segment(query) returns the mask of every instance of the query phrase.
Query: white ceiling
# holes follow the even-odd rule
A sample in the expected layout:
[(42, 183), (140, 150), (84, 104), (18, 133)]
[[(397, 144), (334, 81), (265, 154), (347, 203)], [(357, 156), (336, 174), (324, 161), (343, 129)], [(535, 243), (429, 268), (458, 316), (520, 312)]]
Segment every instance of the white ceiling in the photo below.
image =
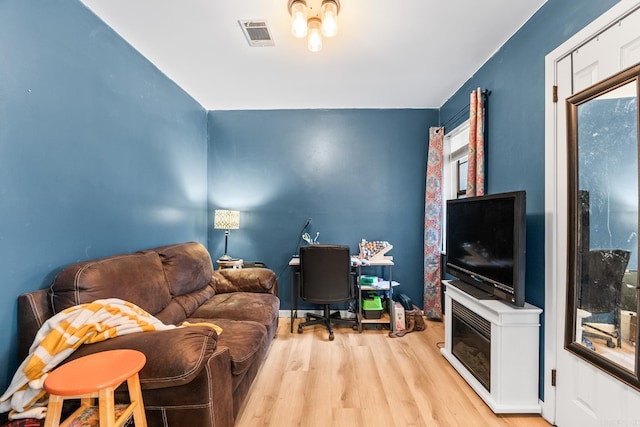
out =
[[(290, 18), (287, 7), (288, 0), (80, 0), (164, 73), (200, 103), (206, 110), (340, 108), (439, 108), (465, 82), (541, 7), (545, 0), (341, 0), (338, 36), (325, 40), (323, 50), (317, 53), (308, 52), (305, 39), (295, 39), (290, 32)], [(266, 19), (276, 46), (272, 47), (250, 47), (238, 23), (242, 19)]]

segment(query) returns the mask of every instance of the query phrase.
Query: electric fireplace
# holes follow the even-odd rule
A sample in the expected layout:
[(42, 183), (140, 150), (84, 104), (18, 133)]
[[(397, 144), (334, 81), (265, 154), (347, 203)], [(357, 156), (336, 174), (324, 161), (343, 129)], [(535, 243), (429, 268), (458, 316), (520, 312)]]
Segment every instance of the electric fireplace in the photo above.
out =
[(491, 391), (490, 383), (491, 373), (491, 323), (458, 302), (453, 300), (452, 305), (452, 353), (487, 390)]
[(539, 388), (539, 338), (540, 316), (542, 310), (527, 303), (522, 308), (499, 299), (478, 299), (456, 286), (458, 281), (443, 280), (446, 289), (445, 296), (445, 345), (440, 351), (453, 367), (495, 413), (541, 413), (541, 407), (538, 394)]

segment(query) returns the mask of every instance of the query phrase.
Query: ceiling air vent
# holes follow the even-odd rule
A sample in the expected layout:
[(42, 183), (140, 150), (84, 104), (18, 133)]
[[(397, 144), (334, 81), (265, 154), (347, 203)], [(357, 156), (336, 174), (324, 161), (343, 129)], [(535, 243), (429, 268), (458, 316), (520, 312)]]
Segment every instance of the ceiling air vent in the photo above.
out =
[(240, 20), (238, 21), (250, 46), (257, 47), (274, 46), (275, 44), (271, 36), (266, 20)]

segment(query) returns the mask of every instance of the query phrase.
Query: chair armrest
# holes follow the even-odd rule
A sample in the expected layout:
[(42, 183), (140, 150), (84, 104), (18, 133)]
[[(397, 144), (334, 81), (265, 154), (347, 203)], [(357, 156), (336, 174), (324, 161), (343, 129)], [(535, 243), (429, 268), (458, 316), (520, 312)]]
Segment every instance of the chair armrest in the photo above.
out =
[(215, 271), (212, 277), (212, 283), (217, 293), (242, 292), (269, 293), (278, 296), (278, 287), (276, 275), (272, 270), (265, 268), (248, 268), (246, 269), (223, 269)]
[(206, 365), (207, 361), (216, 351), (218, 334), (209, 327), (201, 326), (190, 326), (162, 331), (144, 332), (126, 335), (109, 339), (98, 343), (83, 345), (74, 352), (65, 362), (97, 352), (118, 349), (132, 349), (140, 351), (145, 355), (147, 360), (145, 365), (139, 373), (142, 389), (150, 389), (170, 387), (189, 383)]

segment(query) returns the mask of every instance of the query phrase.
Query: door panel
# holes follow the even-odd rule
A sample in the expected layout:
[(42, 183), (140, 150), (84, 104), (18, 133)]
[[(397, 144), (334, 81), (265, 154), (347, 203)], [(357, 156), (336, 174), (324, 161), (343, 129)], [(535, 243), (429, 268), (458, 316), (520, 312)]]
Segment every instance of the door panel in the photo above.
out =
[(573, 67), (573, 94), (622, 70), (640, 62), (640, 14), (636, 11), (611, 27), (601, 34), (572, 53)]
[(617, 73), (622, 70), (640, 62), (640, 11), (636, 11), (613, 25), (603, 33), (556, 63), (556, 83), (558, 87), (558, 102), (556, 106), (555, 125), (558, 146), (555, 154), (556, 162), (556, 224), (557, 240), (555, 246), (554, 278), (557, 282), (556, 293), (556, 322), (557, 326), (555, 342), (557, 350), (556, 368), (557, 372), (555, 412), (555, 424), (560, 427), (640, 426), (640, 392), (632, 388), (572, 353), (564, 349), (565, 310), (567, 299), (567, 190), (566, 117), (565, 100), (571, 95)]

